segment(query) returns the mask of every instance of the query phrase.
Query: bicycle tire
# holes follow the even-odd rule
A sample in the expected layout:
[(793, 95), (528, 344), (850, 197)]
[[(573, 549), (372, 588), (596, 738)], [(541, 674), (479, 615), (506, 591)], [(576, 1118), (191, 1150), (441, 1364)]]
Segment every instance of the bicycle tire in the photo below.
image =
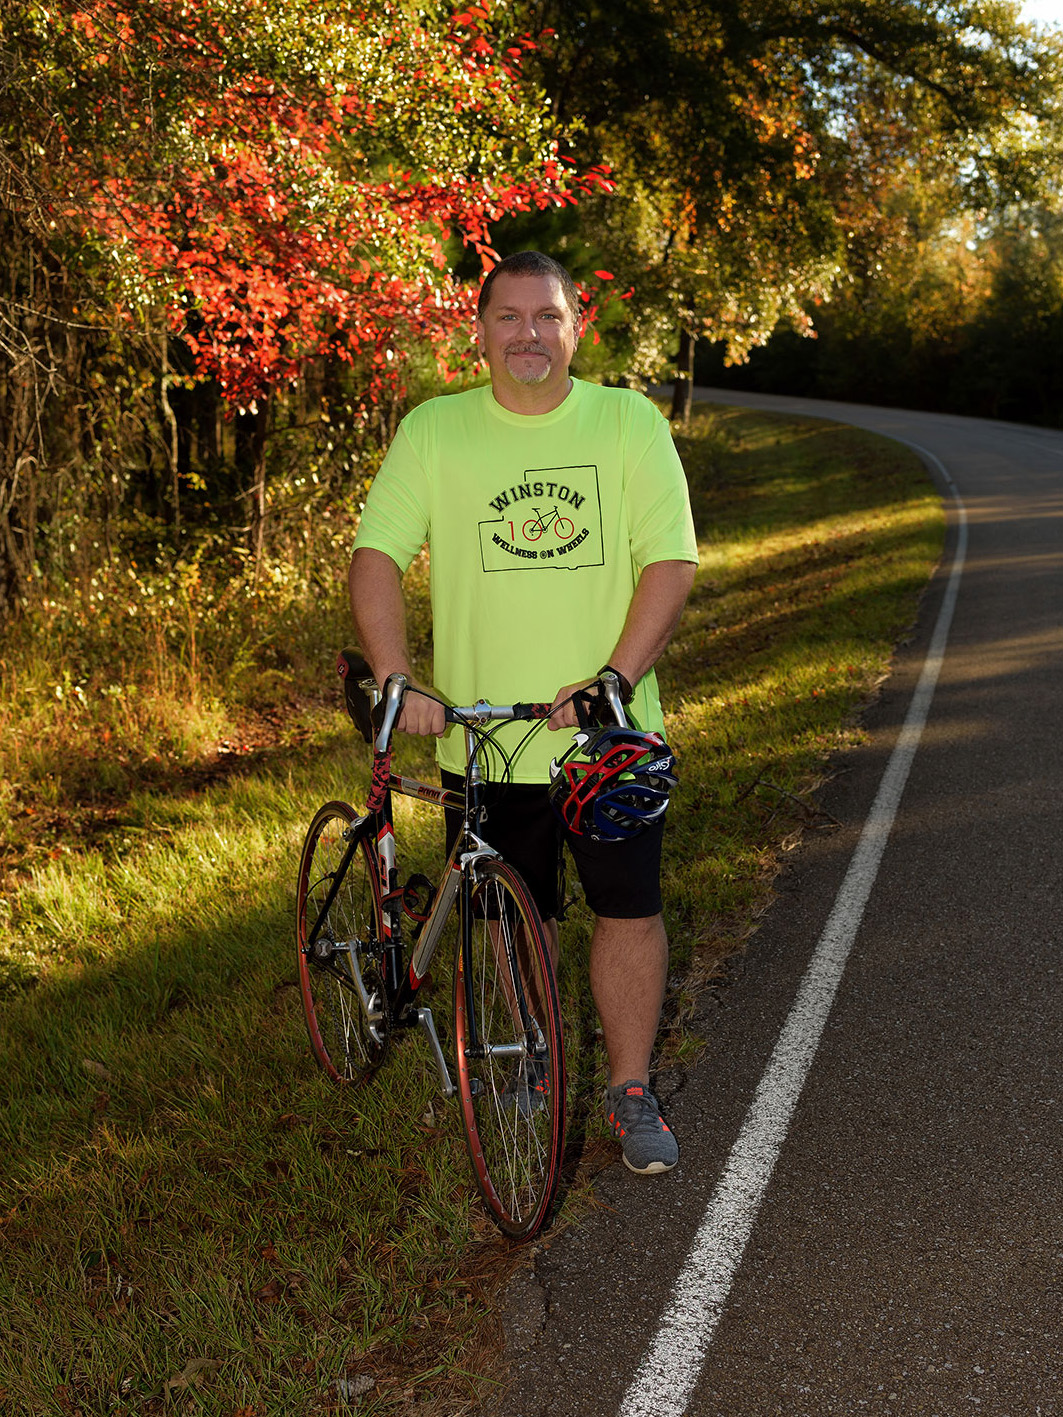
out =
[(379, 1067), (387, 1050), (389, 1017), (381, 970), (384, 934), (378, 873), (372, 843), (372, 823), (368, 820), (356, 842), (354, 855), (332, 901), (314, 947), (307, 943), (350, 843), (349, 831), (359, 816), (349, 804), (332, 801), (320, 808), (312, 821), (303, 846), (297, 887), (297, 956), (301, 998), (312, 1049), (323, 1070), (334, 1080), (360, 1086)]
[(477, 1188), (493, 1221), (512, 1239), (531, 1239), (548, 1220), (560, 1176), (565, 1131), (565, 1074), (560, 1009), (544, 924), (526, 886), (511, 866), (490, 859), (478, 866), (478, 878), (463, 909), (469, 911), (468, 929), (460, 930), (454, 968), (454, 1005), (457, 1077), (463, 1124)]

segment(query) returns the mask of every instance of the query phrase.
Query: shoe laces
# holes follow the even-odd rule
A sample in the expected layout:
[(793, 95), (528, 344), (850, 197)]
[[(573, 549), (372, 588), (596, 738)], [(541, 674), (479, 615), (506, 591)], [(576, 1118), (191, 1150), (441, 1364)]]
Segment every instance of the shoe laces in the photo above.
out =
[(655, 1130), (660, 1126), (666, 1131), (670, 1130), (660, 1115), (657, 1099), (647, 1086), (638, 1082), (630, 1082), (608, 1091), (609, 1107), (608, 1120), (616, 1136), (623, 1137), (643, 1124), (650, 1124)]

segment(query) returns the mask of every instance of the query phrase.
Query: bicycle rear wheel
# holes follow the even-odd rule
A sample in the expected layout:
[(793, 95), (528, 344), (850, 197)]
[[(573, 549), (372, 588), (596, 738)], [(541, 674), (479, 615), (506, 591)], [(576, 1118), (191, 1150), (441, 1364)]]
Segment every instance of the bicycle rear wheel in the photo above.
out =
[(456, 951), (454, 986), (456, 1057), (462, 1118), (477, 1186), (489, 1212), (502, 1231), (513, 1238), (528, 1239), (538, 1233), (548, 1217), (560, 1175), (565, 1127), (565, 1077), (560, 1009), (545, 931), (539, 912), (519, 875), (503, 862), (488, 860), (478, 867), (479, 878), (471, 890)]
[[(389, 1019), (381, 969), (384, 936), (379, 883), (369, 821), (357, 836), (347, 869), (338, 877), (352, 840), (351, 828), (359, 817), (348, 803), (329, 802), (318, 811), (308, 831), (300, 862), (297, 895), (297, 961), (302, 1002), (311, 1045), (320, 1064), (333, 1080), (362, 1084), (381, 1063), (387, 1048)], [(321, 921), (314, 939), (309, 938)]]

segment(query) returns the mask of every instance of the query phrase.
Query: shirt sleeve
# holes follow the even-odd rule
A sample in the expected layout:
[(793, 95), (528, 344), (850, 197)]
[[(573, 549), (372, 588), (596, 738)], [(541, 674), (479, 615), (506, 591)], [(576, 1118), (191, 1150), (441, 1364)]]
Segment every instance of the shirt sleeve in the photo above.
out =
[(646, 414), (635, 420), (626, 467), (625, 488), (629, 535), (632, 559), (638, 570), (658, 561), (675, 560), (697, 563), (699, 558), (685, 472), (673, 442), (668, 423), (647, 400), (648, 426)]
[(388, 554), (403, 574), (430, 535), (430, 488), (424, 464), (404, 426), (401, 425), (369, 490), (354, 544), (356, 549), (371, 548)]

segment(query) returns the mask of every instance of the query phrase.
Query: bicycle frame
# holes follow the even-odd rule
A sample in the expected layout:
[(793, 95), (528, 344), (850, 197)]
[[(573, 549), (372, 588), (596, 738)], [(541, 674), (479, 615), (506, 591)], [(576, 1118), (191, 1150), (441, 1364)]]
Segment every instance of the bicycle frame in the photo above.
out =
[[(468, 771), (464, 794), (390, 772), (381, 806), (353, 827), (348, 849), (310, 939), (312, 944), (357, 847), (364, 821), (372, 821), (384, 931), (384, 979), (391, 1024), (396, 1027), (420, 1026), (426, 1035), (446, 1097), (457, 1091), (447, 1066), (430, 1008), (417, 1006), (417, 998), (443, 934), (452, 909), (461, 891), (467, 906), (477, 861), (499, 855), (474, 829), (482, 808), (482, 776), (477, 759), (477, 744), (474, 730), (492, 717), (506, 717), (485, 705), (451, 712), (464, 722)], [(436, 885), (427, 917), (421, 924), (407, 964), (404, 958), (403, 922), (404, 904), (399, 884), (392, 811), (392, 793), (463, 812), (462, 825)], [(388, 682), (384, 721), (375, 744), (378, 754), (386, 749), (406, 683)], [(469, 911), (465, 907), (459, 913), (463, 933), (462, 948), (468, 953)], [(361, 683), (374, 707), (382, 699), (373, 680)], [(469, 998), (469, 1015), (476, 1017)]]
[[(336, 799), (320, 806), (307, 831), (300, 860), (297, 890), (297, 964), (301, 999), (313, 1053), (333, 1083), (363, 1085), (385, 1061), (391, 1030), (420, 1028), (426, 1036), (444, 1095), (457, 1097), (473, 1178), (488, 1213), (506, 1236), (522, 1241), (538, 1233), (549, 1216), (559, 1182), (564, 1148), (566, 1080), (562, 1015), (551, 956), (551, 939), (522, 874), (483, 838), (487, 728), (493, 721), (547, 719), (552, 704), (444, 706), (446, 720), (464, 725), (467, 770), (462, 788), (451, 790), (391, 771), (391, 739), (408, 685), (404, 676), (390, 676), (379, 695), (355, 652), (341, 652), (350, 716), (374, 749), (370, 787), (364, 813)], [(394, 793), (455, 812), (459, 828), (435, 886), (419, 873), (401, 879), (392, 807)], [(453, 1043), (449, 1065), (421, 990), (443, 943), (453, 965)], [(597, 681), (619, 723), (623, 722), (617, 677), (605, 670)], [(448, 917), (457, 909), (457, 934), (453, 936)], [(579, 698), (576, 717), (587, 727)]]
[[(468, 959), (471, 929), (469, 903), (478, 861), (500, 856), (477, 832), (483, 803), (483, 778), (478, 759), (479, 745), (475, 731), (492, 721), (505, 721), (520, 717), (546, 717), (548, 705), (493, 706), (482, 701), (470, 707), (447, 709), (448, 719), (464, 725), (467, 764), (466, 785), (462, 793), (390, 772), (390, 741), (408, 683), (404, 676), (391, 676), (382, 695), (371, 678), (359, 682), (374, 710), (383, 701), (383, 718), (374, 742), (374, 772), (368, 812), (350, 827), (347, 847), (307, 940), (312, 950), (362, 839), (371, 831), (378, 878), (377, 889), (383, 924), (383, 979), (390, 1025), (397, 1028), (422, 1027), (438, 1070), (443, 1095), (451, 1097), (456, 1090), (443, 1053), (430, 1008), (418, 1006), (417, 998), (443, 934), (450, 912), (461, 893), (462, 907), (459, 911), (463, 956)], [(403, 915), (407, 913), (399, 880), (392, 811), (392, 793), (462, 812), (462, 824), (433, 892), (427, 917), (421, 922), (408, 961), (404, 953)], [(607, 700), (620, 722), (624, 721), (617, 683), (610, 674), (602, 680)], [(468, 1054), (474, 1057), (480, 1041), (475, 1037), (476, 1010), (470, 992), (466, 1011), (474, 1034)], [(525, 1027), (530, 1016), (525, 999), (515, 1000)], [(513, 1057), (521, 1050), (516, 1045), (503, 1045), (501, 1052)], [(466, 972), (466, 991), (472, 989)], [(386, 779), (378, 767), (385, 764)]]

